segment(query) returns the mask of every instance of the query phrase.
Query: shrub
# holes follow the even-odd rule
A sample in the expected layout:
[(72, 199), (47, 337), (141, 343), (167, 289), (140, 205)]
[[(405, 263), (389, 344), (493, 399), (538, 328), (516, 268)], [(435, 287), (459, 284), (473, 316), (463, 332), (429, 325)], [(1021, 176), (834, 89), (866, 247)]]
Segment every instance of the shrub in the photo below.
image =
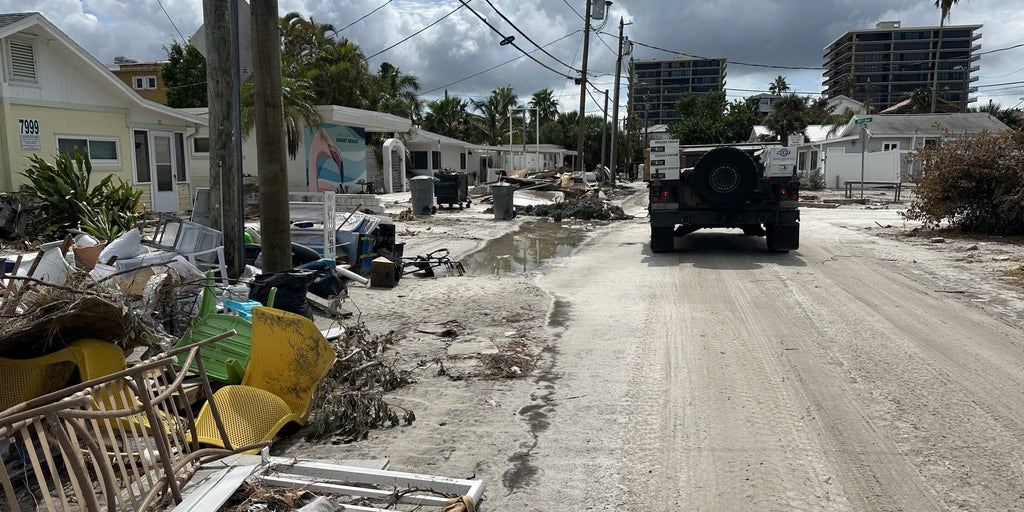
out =
[(933, 226), (947, 220), (951, 227), (965, 232), (1000, 235), (1024, 235), (1024, 133), (1011, 130), (998, 133), (948, 134), (938, 145), (919, 149), (911, 155), (912, 159), (923, 163), (923, 169), (918, 181), (915, 200), (905, 214), (908, 219), (921, 221)]
[(139, 200), (142, 194), (129, 185), (111, 175), (106, 176), (90, 189), (89, 185), (92, 169), (89, 159), (76, 148), (73, 155), (61, 152), (52, 165), (37, 154), (30, 158), (30, 165), (23, 174), (31, 182), (22, 189), (24, 194), (39, 204), (32, 222), (34, 234), (41, 236), (53, 235), (63, 231), (80, 231), (108, 240), (135, 226), (140, 219)]
[(800, 190), (823, 190), (826, 186), (824, 175), (821, 169), (814, 169), (812, 170), (807, 170), (799, 171), (799, 176)]

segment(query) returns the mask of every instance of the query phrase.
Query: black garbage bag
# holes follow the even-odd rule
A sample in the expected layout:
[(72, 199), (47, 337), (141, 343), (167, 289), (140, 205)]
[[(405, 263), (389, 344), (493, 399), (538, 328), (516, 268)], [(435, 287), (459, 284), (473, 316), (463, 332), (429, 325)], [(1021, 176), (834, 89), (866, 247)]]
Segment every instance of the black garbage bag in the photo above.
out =
[(316, 276), (308, 288), (309, 292), (321, 298), (328, 299), (347, 294), (347, 285), (345, 280), (339, 275), (334, 267), (329, 267), (318, 271)]
[(293, 269), (286, 271), (267, 273), (256, 276), (250, 284), (249, 298), (266, 306), (271, 288), (277, 288), (273, 307), (278, 309), (295, 313), (313, 319), (312, 310), (306, 298), (306, 294), (310, 286), (319, 273), (314, 270)]

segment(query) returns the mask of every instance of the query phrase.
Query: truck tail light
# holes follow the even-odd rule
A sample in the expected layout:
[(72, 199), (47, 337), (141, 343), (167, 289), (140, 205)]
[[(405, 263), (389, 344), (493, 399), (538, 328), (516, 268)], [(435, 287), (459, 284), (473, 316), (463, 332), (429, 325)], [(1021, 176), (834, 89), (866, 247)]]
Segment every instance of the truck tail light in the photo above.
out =
[(787, 197), (789, 194), (788, 188), (783, 187), (779, 189), (779, 196), (783, 198)]
[(660, 194), (661, 198), (666, 199), (670, 198), (670, 194), (668, 190), (662, 190)]

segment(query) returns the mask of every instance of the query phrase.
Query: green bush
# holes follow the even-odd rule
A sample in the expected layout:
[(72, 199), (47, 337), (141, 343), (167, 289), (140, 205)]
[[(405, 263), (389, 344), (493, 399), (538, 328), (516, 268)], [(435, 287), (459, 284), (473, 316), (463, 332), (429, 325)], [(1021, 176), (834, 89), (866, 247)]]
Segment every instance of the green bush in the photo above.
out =
[(1003, 132), (953, 135), (948, 133), (939, 145), (919, 149), (911, 155), (912, 159), (924, 163), (915, 192), (917, 197), (904, 215), (909, 219), (922, 221), (933, 227), (946, 220), (952, 228), (971, 233), (1002, 235), (1024, 235), (1024, 133), (1011, 130)]
[(824, 175), (821, 169), (808, 170), (800, 171), (798, 174), (800, 186), (800, 190), (822, 190), (826, 188)]
[(52, 165), (37, 154), (30, 158), (30, 165), (23, 174), (31, 182), (22, 189), (24, 194), (39, 204), (32, 222), (34, 235), (43, 236), (59, 235), (64, 231), (85, 232), (101, 239), (109, 240), (134, 227), (141, 218), (139, 203), (141, 193), (129, 185), (111, 175), (105, 176), (95, 187), (89, 188), (92, 167), (89, 159), (76, 148), (73, 156), (61, 151)]

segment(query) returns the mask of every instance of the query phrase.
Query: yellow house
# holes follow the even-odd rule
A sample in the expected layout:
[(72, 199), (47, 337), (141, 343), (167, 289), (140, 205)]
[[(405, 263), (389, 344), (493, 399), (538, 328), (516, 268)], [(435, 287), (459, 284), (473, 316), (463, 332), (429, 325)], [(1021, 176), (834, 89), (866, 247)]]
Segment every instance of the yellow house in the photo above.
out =
[(164, 84), (160, 69), (167, 61), (149, 62), (140, 62), (123, 57), (115, 57), (114, 64), (107, 67), (111, 72), (145, 99), (162, 104), (167, 104), (167, 89)]
[(191, 208), (191, 159), (186, 156), (196, 133), (207, 125), (204, 119), (144, 99), (39, 13), (0, 13), (0, 130), (0, 192), (17, 191), (26, 181), (22, 173), (28, 165), (30, 156), (38, 154), (51, 161), (58, 151), (72, 151), (76, 147), (87, 149), (96, 175), (112, 174), (143, 192), (142, 200), (147, 208), (157, 212), (182, 212)]

